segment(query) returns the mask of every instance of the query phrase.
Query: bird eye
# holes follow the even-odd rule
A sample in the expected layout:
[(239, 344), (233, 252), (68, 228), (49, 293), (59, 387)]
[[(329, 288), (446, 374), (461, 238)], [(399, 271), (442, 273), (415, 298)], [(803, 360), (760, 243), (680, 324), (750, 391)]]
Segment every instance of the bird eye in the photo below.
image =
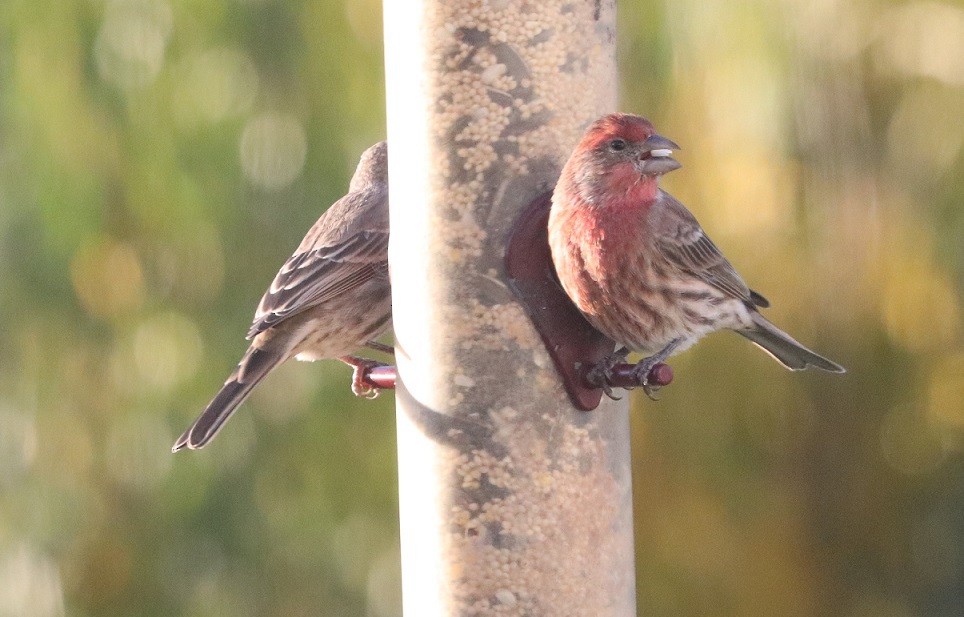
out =
[(609, 144), (610, 150), (617, 152), (625, 150), (627, 146), (627, 142), (622, 139), (613, 139)]

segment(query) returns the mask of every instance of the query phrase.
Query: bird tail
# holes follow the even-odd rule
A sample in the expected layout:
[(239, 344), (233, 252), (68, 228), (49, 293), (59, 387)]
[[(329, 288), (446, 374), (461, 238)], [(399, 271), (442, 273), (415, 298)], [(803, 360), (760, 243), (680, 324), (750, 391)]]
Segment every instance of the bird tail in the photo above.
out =
[(833, 373), (846, 373), (845, 369), (836, 363), (815, 353), (798, 342), (777, 327), (757, 312), (753, 310), (752, 314), (753, 326), (735, 331), (755, 343), (790, 370), (803, 370), (811, 366)]
[(281, 350), (274, 349), (271, 345), (256, 348), (253, 344), (247, 351), (234, 371), (217, 394), (191, 426), (181, 435), (172, 448), (173, 453), (185, 448), (199, 449), (208, 443), (216, 434), (233, 413), (246, 399), (254, 387), (276, 366), (286, 358), (286, 354)]

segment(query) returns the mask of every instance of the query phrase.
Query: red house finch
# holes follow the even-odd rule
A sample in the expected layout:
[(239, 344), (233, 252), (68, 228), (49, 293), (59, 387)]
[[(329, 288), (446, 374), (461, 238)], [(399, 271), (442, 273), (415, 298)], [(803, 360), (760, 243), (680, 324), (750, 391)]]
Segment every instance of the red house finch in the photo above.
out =
[(212, 438), (251, 391), (271, 370), (291, 357), (310, 361), (326, 358), (336, 358), (354, 367), (352, 388), (356, 395), (372, 394), (361, 381), (361, 369), (375, 363), (348, 354), (362, 345), (385, 350), (373, 340), (389, 327), (391, 308), (387, 255), (389, 232), (387, 144), (380, 142), (367, 149), (362, 155), (349, 186), (349, 193), (333, 204), (311, 228), (293, 255), (287, 260), (262, 298), (247, 336), (252, 342), (235, 370), (195, 422), (174, 444), (173, 450), (202, 448)]
[(565, 166), (553, 194), (548, 233), (553, 261), (562, 287), (591, 324), (623, 347), (590, 373), (590, 380), (608, 391), (605, 378), (609, 370), (631, 350), (648, 355), (636, 366), (635, 376), (650, 395), (646, 378), (651, 368), (672, 354), (682, 351), (710, 332), (725, 328), (732, 329), (762, 347), (787, 368), (798, 371), (810, 366), (836, 373), (845, 372), (841, 366), (809, 350), (763, 317), (757, 309), (770, 305), (764, 297), (751, 290), (702, 229), (692, 214), (677, 200), (658, 188), (658, 177), (682, 166), (669, 155), (680, 147), (656, 133), (649, 120), (629, 114), (612, 114), (593, 122)]

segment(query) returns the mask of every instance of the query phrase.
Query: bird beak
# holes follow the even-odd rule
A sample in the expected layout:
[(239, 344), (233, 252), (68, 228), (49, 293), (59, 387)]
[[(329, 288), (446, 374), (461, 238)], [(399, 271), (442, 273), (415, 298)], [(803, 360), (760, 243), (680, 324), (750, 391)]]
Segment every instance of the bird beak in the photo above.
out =
[(680, 168), (681, 164), (670, 156), (674, 150), (681, 149), (676, 143), (658, 134), (654, 134), (642, 143), (641, 156), (638, 167), (644, 175), (661, 175)]

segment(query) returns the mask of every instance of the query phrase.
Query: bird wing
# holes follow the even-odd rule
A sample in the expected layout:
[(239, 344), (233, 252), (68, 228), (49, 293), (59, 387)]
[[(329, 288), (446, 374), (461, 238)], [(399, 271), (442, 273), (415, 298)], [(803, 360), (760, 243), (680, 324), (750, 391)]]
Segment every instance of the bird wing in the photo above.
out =
[(764, 306), (768, 304), (764, 298), (751, 290), (718, 248), (705, 233), (693, 215), (679, 202), (669, 195), (661, 191), (660, 199), (664, 207), (657, 219), (655, 233), (657, 249), (671, 264), (686, 273), (698, 278), (728, 295), (754, 305)]
[(374, 278), (387, 276), (388, 266), (385, 256), (388, 244), (388, 233), (377, 231), (363, 231), (338, 244), (323, 246), (292, 256), (279, 272), (260, 302), (252, 325), (247, 335), (249, 339), (268, 328), (307, 309), (321, 304)]
[(382, 213), (381, 205), (369, 207), (364, 203), (357, 207), (365, 209), (362, 215), (352, 219), (353, 224), (368, 214), (372, 215), (369, 228), (360, 228), (356, 225), (332, 227), (332, 222), (342, 219), (334, 209), (352, 209), (352, 199), (370, 200), (373, 196), (354, 193), (335, 204), (311, 229), (296, 253), (287, 260), (262, 298), (247, 336), (249, 339), (284, 320), (325, 302), (372, 279), (388, 276), (387, 252), (389, 236), (387, 221), (380, 220), (383, 213), (387, 219), (387, 206)]

